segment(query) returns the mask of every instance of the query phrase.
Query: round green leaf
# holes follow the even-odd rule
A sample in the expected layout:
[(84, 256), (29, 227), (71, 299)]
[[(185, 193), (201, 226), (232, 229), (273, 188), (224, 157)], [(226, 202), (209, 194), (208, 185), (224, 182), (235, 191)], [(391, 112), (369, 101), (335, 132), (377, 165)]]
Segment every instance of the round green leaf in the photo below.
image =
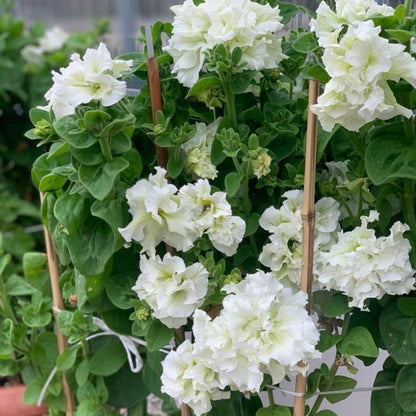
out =
[(398, 307), (402, 313), (408, 316), (412, 317), (416, 317), (416, 297), (399, 297), (397, 301)]
[(396, 398), (401, 408), (407, 412), (416, 412), (416, 365), (411, 365), (409, 366), (404, 366), (400, 371), (397, 378), (395, 386), (395, 390)]
[(359, 326), (350, 330), (345, 337), (337, 345), (337, 349), (341, 354), (357, 356), (374, 357), (378, 357), (378, 349), (376, 345), (370, 332), (365, 327)]
[(80, 345), (74, 345), (73, 347), (63, 350), (63, 351), (59, 356), (56, 362), (56, 367), (57, 365), (58, 370), (63, 371), (67, 370), (73, 366), (76, 360), (77, 353), (79, 348), (80, 348)]
[(122, 158), (118, 157), (102, 165), (94, 166), (87, 166), (81, 165), (79, 169), (79, 176), (80, 182), (84, 185), (94, 198), (100, 200), (104, 200), (115, 186), (115, 181), (120, 173), (129, 166), (128, 162)]
[(393, 302), (386, 307), (381, 313), (379, 322), (380, 332), (384, 343), (388, 351), (396, 362), (396, 363), (405, 365), (412, 364), (416, 364), (416, 317), (411, 317), (402, 313), (398, 307), (396, 302)]
[(54, 206), (54, 214), (59, 222), (65, 227), (69, 234), (75, 231), (88, 217), (90, 209), (90, 201), (79, 194), (70, 194), (69, 192), (65, 192), (58, 198)]
[(163, 347), (170, 342), (173, 336), (174, 332), (172, 328), (167, 327), (158, 320), (156, 319), (151, 323), (147, 332), (146, 337), (147, 347), (149, 351), (155, 351)]
[(117, 372), (123, 365), (127, 361), (126, 351), (121, 343), (115, 343), (113, 344), (107, 345), (99, 349), (92, 357), (89, 364), (89, 369), (92, 374), (97, 375), (104, 376), (108, 376)]
[(403, 128), (401, 123), (396, 123), (375, 130), (366, 151), (365, 158), (365, 163), (368, 174), (372, 182), (376, 185), (380, 185), (393, 179), (404, 178), (416, 179), (416, 145), (408, 146), (403, 140), (404, 135)]

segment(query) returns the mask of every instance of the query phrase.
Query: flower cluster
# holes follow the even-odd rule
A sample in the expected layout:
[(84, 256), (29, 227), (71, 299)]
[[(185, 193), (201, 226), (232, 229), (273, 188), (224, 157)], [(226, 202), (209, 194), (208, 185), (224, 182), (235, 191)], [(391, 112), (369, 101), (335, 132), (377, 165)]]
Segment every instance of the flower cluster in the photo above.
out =
[[(298, 285), (300, 282), (300, 274), (302, 259), (302, 223), (301, 212), (303, 197), (303, 192), (299, 190), (287, 191), (283, 196), (285, 199), (281, 207), (277, 209), (273, 206), (266, 209), (262, 215), (259, 222), (261, 227), (272, 234), (270, 236), (271, 243), (265, 245), (259, 259), (262, 264), (270, 268), (278, 278), (287, 280)], [(339, 225), (338, 221), (340, 216), (339, 205), (333, 198), (322, 198), (316, 204), (315, 209), (316, 213), (315, 228), (315, 250), (327, 250), (335, 240), (337, 230), (339, 229)]]
[(23, 48), (21, 53), (23, 57), (28, 63), (35, 64), (40, 64), (42, 61), (42, 57), (45, 53), (52, 52), (61, 48), (64, 44), (68, 37), (68, 34), (63, 31), (59, 27), (55, 27), (51, 29), (46, 31), (44, 35), (40, 38), (37, 45), (28, 45)]
[(134, 240), (140, 243), (144, 251), (153, 256), (157, 245), (162, 241), (178, 250), (187, 251), (192, 247), (196, 239), (206, 233), (215, 248), (228, 256), (232, 256), (236, 252), (238, 245), (242, 240), (245, 230), (245, 223), (240, 217), (232, 215), (231, 207), (227, 200), (225, 192), (215, 192), (211, 195), (211, 187), (207, 179), (200, 179), (194, 184), (186, 184), (178, 190), (175, 185), (168, 183), (165, 169), (157, 167), (155, 175), (150, 175), (148, 180), (144, 179), (140, 180), (131, 188), (127, 191), (126, 195), (132, 217), (131, 223), (119, 231), (127, 242)]
[(223, 302), (223, 308), (219, 315), (213, 320), (204, 312), (200, 310), (195, 311), (193, 329), (195, 337), (194, 345), (187, 341), (179, 347), (178, 352), (170, 352), (163, 363), (162, 390), (181, 402), (189, 404), (197, 416), (212, 409), (210, 401), (228, 397), (222, 390), (228, 386), (233, 390), (244, 392), (259, 392), (265, 374), (271, 374), (274, 383), (280, 382), (287, 373), (306, 372), (307, 366), (298, 366), (300, 360), (306, 364), (312, 358), (320, 355), (314, 348), (319, 338), (319, 334), (312, 320), (304, 308), (307, 294), (284, 287), (271, 273), (259, 272), (248, 275), (240, 283), (227, 285), (223, 288), (227, 295)]
[(203, 303), (208, 287), (208, 272), (201, 263), (196, 263), (190, 266), (186, 267), (182, 258), (167, 253), (161, 260), (159, 256), (148, 259), (145, 255), (141, 255), (140, 266), (141, 273), (133, 289), (140, 299), (146, 301), (153, 311), (153, 315), (168, 327), (177, 328), (186, 323), (188, 317)]
[(397, 295), (408, 293), (414, 289), (415, 281), (413, 277), (415, 271), (413, 270), (409, 260), (409, 253), (411, 249), (409, 241), (403, 237), (403, 233), (408, 230), (408, 226), (399, 222), (394, 223), (391, 228), (389, 236), (377, 238), (374, 230), (368, 228), (368, 223), (378, 219), (378, 213), (372, 211), (368, 217), (361, 216), (361, 225), (349, 232), (338, 232), (338, 242), (332, 246), (330, 252), (320, 252), (316, 275), (319, 282), (325, 289), (333, 289), (341, 291), (350, 297), (350, 306), (363, 307), (365, 299), (370, 298), (380, 299), (384, 294)]
[[(316, 114), (325, 130), (331, 131), (335, 124), (340, 124), (349, 130), (356, 131), (365, 124), (376, 119), (389, 119), (397, 115), (409, 117), (413, 114), (411, 110), (398, 104), (394, 95), (389, 86), (388, 81), (398, 81), (402, 78), (416, 88), (416, 61), (405, 49), (405, 45), (389, 43), (387, 39), (380, 36), (381, 28), (375, 25), (372, 20), (365, 20), (374, 13), (391, 14), (394, 10), (386, 6), (380, 6), (373, 0), (355, 0), (352, 9), (349, 1), (337, 1), (337, 13), (331, 11), (323, 1), (317, 11), (317, 19), (312, 22), (312, 30), (316, 31), (320, 44), (324, 47), (323, 62), (331, 79), (325, 86), (325, 91), (318, 99), (318, 103), (312, 107), (312, 111)], [(346, 33), (342, 35), (343, 24), (348, 26)]]
[(217, 118), (214, 122), (208, 125), (204, 123), (196, 122), (196, 134), (189, 140), (182, 145), (182, 149), (185, 154), (185, 167), (187, 171), (196, 175), (201, 178), (214, 179), (217, 177), (217, 170), (211, 161), (211, 152), (212, 146), (218, 126), (222, 118)]
[(118, 79), (122, 76), (122, 73), (128, 71), (132, 65), (132, 61), (118, 60), (113, 60), (107, 48), (104, 43), (100, 43), (98, 49), (87, 49), (82, 59), (79, 54), (75, 53), (71, 55), (71, 63), (66, 67), (60, 69), (60, 73), (53, 71), (53, 86), (46, 92), (45, 97), (49, 103), (44, 109), (48, 110), (52, 109), (57, 119), (58, 118), (75, 113), (75, 108), (78, 104), (88, 103), (93, 100), (98, 100), (106, 107), (114, 104), (121, 100), (125, 95), (126, 91), (126, 82)]
[(222, 44), (231, 52), (236, 48), (240, 48), (242, 52), (241, 61), (243, 65), (242, 69), (258, 70), (268, 68), (274, 68), (285, 57), (281, 49), (281, 41), (276, 38), (274, 34), (282, 28), (280, 12), (278, 7), (272, 8), (269, 4), (261, 5), (250, 0), (226, 0), (219, 2), (215, 0), (207, 0), (196, 6), (192, 0), (186, 0), (183, 5), (171, 7), (175, 15), (173, 33), (168, 45), (165, 49), (174, 59), (174, 65), (173, 72), (177, 73), (178, 80), (185, 86), (190, 87), (195, 84), (199, 77), (199, 73), (203, 67), (205, 59), (205, 53), (217, 45)]

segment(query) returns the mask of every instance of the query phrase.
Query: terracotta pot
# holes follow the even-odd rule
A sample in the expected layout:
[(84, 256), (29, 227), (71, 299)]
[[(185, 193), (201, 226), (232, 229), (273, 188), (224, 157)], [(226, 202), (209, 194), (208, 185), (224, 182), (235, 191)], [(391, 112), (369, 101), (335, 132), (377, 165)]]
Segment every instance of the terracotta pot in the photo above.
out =
[(0, 416), (40, 416), (48, 414), (48, 409), (44, 406), (38, 407), (35, 405), (28, 405), (24, 404), (23, 400), (23, 396), (26, 386), (24, 385), (16, 385), (12, 386), (5, 386), (0, 388)]

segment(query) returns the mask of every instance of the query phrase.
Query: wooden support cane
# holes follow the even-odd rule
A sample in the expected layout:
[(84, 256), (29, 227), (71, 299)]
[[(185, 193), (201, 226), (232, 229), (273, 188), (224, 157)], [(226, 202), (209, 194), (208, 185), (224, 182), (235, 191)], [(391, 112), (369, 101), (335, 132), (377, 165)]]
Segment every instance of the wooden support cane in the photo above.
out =
[[(147, 62), (147, 66), (152, 114), (153, 124), (156, 124), (156, 115), (157, 111), (162, 110), (162, 102), (159, 73), (157, 60), (154, 55), (153, 44), (150, 28), (149, 26), (145, 26), (146, 38), (146, 43), (148, 55)], [(163, 148), (156, 145), (156, 153), (157, 165), (166, 168), (168, 157), (166, 148)], [(191, 410), (188, 405), (181, 403), (181, 416), (192, 416)], [(174, 254), (174, 249), (166, 244), (166, 251), (172, 255)], [(184, 339), (183, 329), (181, 328), (177, 331), (181, 340)]]
[[(53, 313), (56, 321), (58, 310), (64, 310), (64, 305), (61, 292), (59, 286), (59, 268), (56, 254), (51, 237), (46, 227), (44, 225), (44, 233), (50, 278), (52, 291), (53, 305), (54, 309)], [(66, 404), (66, 416), (73, 416), (74, 410), (74, 399), (66, 380), (65, 373), (62, 373), (62, 383)], [(62, 333), (56, 324), (56, 331), (59, 353), (62, 353), (68, 346), (66, 338)], [(41, 192), (40, 197), (41, 202), (43, 202), (44, 196)]]
[[(309, 102), (306, 143), (305, 168), (303, 205), (301, 210), (303, 229), (302, 254), (301, 289), (308, 295), (308, 303), (305, 308), (310, 312), (311, 294), (313, 274), (314, 232), (315, 216), (315, 203), (314, 205), (315, 193), (316, 162), (317, 144), (317, 116), (310, 111), (310, 105), (316, 104), (319, 93), (319, 83), (316, 79), (309, 82)], [(306, 391), (306, 377), (300, 374), (296, 378), (296, 392), (300, 396), (295, 396), (293, 416), (304, 416), (305, 412), (305, 403), (304, 394)]]
[[(154, 55), (153, 45), (150, 27), (146, 25), (145, 29), (146, 33), (146, 43), (148, 55), (147, 62), (147, 68), (148, 74), (150, 95), (153, 125), (156, 125), (156, 112), (162, 110), (162, 102), (159, 73), (157, 59)], [(166, 168), (167, 160), (167, 149), (156, 145), (156, 151), (157, 165)]]

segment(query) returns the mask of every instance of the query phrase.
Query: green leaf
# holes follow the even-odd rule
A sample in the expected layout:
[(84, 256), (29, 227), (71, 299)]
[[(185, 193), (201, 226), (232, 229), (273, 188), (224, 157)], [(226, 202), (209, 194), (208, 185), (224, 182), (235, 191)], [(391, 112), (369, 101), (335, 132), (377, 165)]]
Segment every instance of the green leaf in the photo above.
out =
[(45, 331), (38, 336), (33, 343), (31, 347), (31, 356), (32, 360), (36, 363), (36, 365), (47, 370), (48, 371), (52, 371), (56, 363), (58, 355), (58, 347), (56, 334), (52, 332)]
[(143, 378), (143, 373), (132, 373), (128, 365), (124, 365), (118, 372), (104, 379), (109, 395), (108, 404), (118, 408), (128, 407), (130, 416), (130, 408), (137, 405), (142, 402), (144, 402), (149, 393), (149, 392), (144, 383)]
[(40, 121), (42, 120), (46, 120), (49, 121), (49, 113), (48, 111), (37, 108), (31, 108), (29, 112), (29, 117), (32, 124), (35, 125)]
[(285, 24), (287, 23), (295, 17), (301, 8), (292, 3), (278, 1), (277, 4), (279, 5), (280, 13), (281, 17), (282, 15), (282, 23)]
[(378, 357), (378, 349), (376, 345), (370, 332), (365, 327), (359, 326), (351, 329), (344, 338), (337, 344), (337, 348), (340, 353), (346, 355), (358, 356), (371, 357)]
[[(392, 387), (392, 389), (388, 389), (379, 391), (373, 391), (371, 397), (371, 416), (413, 416), (407, 414), (403, 415), (402, 411), (396, 399), (395, 395), (395, 391)], [(377, 374), (374, 383), (374, 387), (387, 386), (394, 386), (394, 380), (389, 377), (387, 372), (382, 371)]]
[(97, 375), (104, 376), (108, 376), (117, 372), (123, 365), (127, 359), (126, 352), (122, 344), (118, 342), (119, 343), (110, 344), (105, 346), (96, 351), (90, 360), (89, 366), (89, 370), (92, 374)]
[(323, 66), (319, 64), (315, 64), (315, 65), (310, 66), (307, 71), (307, 75), (308, 77), (313, 79), (317, 79), (320, 83), (325, 84), (330, 81), (330, 77), (327, 72)]
[(399, 29), (386, 29), (386, 33), (388, 34), (390, 38), (395, 40), (399, 42), (400, 43), (405, 44), (411, 40), (416, 34), (415, 32), (410, 32), (405, 30)]
[(147, 347), (149, 351), (155, 351), (163, 347), (170, 342), (174, 334), (174, 330), (165, 326), (159, 320), (155, 319), (151, 323), (148, 329), (146, 336)]
[(79, 169), (79, 176), (80, 182), (84, 185), (94, 198), (100, 200), (104, 200), (113, 189), (117, 178), (122, 171), (128, 167), (129, 163), (122, 158), (118, 157), (110, 161), (98, 166), (87, 166), (81, 165)]
[(399, 297), (397, 300), (398, 307), (402, 313), (408, 316), (412, 317), (416, 317), (416, 297)]
[[(351, 378), (344, 376), (337, 375), (335, 376), (330, 388), (325, 391), (334, 391), (350, 389), (354, 389), (357, 383), (357, 381)], [(324, 396), (329, 402), (333, 404), (346, 399), (351, 393), (338, 393), (336, 394), (330, 394)]]
[(343, 315), (348, 312), (352, 310), (352, 308), (348, 306), (348, 298), (346, 295), (340, 294), (335, 294), (329, 301), (326, 306), (324, 312), (324, 316), (327, 317), (335, 317)]
[(91, 214), (96, 217), (100, 218), (106, 222), (111, 228), (113, 232), (114, 238), (114, 243), (113, 250), (116, 251), (122, 247), (124, 243), (124, 240), (118, 231), (118, 228), (122, 227), (128, 223), (129, 219), (128, 208), (126, 203), (124, 199), (114, 199), (108, 200), (101, 201), (95, 201), (91, 207)]
[(238, 191), (240, 187), (241, 183), (240, 175), (239, 174), (235, 172), (231, 172), (226, 175), (225, 180), (225, 189), (229, 197), (233, 197)]
[(131, 322), (129, 319), (132, 311), (117, 309), (112, 309), (114, 310), (109, 310), (102, 313), (102, 317), (108, 327), (114, 331), (120, 334), (131, 335)]
[(402, 409), (407, 412), (416, 412), (416, 365), (411, 365), (409, 366), (404, 366), (399, 372), (396, 382), (395, 386), (395, 390), (396, 398)]
[(294, 50), (300, 53), (305, 54), (315, 51), (319, 48), (315, 34), (311, 32), (304, 32), (293, 42), (292, 46)]
[(394, 123), (374, 130), (365, 154), (365, 163), (368, 175), (375, 185), (380, 185), (394, 179), (405, 178), (416, 179), (416, 141), (413, 145), (409, 146), (404, 142), (404, 131), (401, 123)]
[(124, 309), (128, 309), (132, 308), (131, 301), (133, 293), (132, 288), (137, 280), (138, 272), (136, 269), (135, 271), (124, 273), (112, 275), (105, 280), (105, 286), (107, 295), (111, 301), (117, 308)]
[(387, 305), (381, 313), (379, 322), (380, 332), (384, 343), (388, 351), (397, 364), (416, 364), (416, 317), (410, 317), (402, 313), (398, 307), (396, 302), (392, 302), (391, 304)]
[(282, 406), (275, 406), (274, 408), (270, 408), (270, 407), (260, 409), (256, 412), (256, 416), (291, 416), (291, 412), (290, 412), (289, 408)]
[(324, 331), (320, 331), (320, 338), (318, 343), (316, 347), (319, 351), (323, 352), (331, 348), (335, 345), (342, 339), (342, 335), (332, 334), (328, 331), (322, 330)]
[(59, 196), (54, 206), (54, 214), (58, 221), (65, 227), (69, 234), (73, 232), (82, 225), (89, 215), (90, 207), (91, 203), (88, 199), (79, 194), (70, 194), (68, 191)]
[(90, 166), (95, 166), (104, 163), (104, 159), (99, 143), (97, 143), (92, 146), (86, 149), (78, 149), (70, 146), (70, 150), (71, 154), (81, 165)]
[(185, 164), (185, 160), (182, 158), (170, 158), (167, 163), (167, 171), (170, 177), (174, 179), (179, 176), (183, 169)]
[(94, 132), (94, 131), (98, 133), (102, 130), (102, 126), (105, 125), (105, 121), (111, 120), (111, 115), (103, 111), (97, 110), (90, 110), (85, 113), (83, 121), (84, 121), (85, 129), (90, 132)]
[(42, 155), (34, 162), (32, 170), (32, 179), (36, 187), (40, 188), (40, 183), (46, 176), (51, 175), (49, 178), (47, 178), (43, 184), (43, 189), (47, 189), (54, 190), (53, 187), (58, 185), (61, 180), (65, 184), (66, 178), (56, 175), (51, 174), (53, 169), (59, 167), (66, 166), (71, 167), (70, 154), (68, 153), (64, 153), (59, 155), (55, 157), (48, 157), (47, 153)]
[(80, 347), (80, 345), (75, 345), (71, 347), (62, 351), (62, 352), (59, 356), (56, 362), (57, 369), (60, 371), (64, 371), (70, 369), (75, 363), (77, 355), (77, 353)]
[(39, 184), (39, 190), (42, 192), (49, 192), (58, 190), (62, 188), (66, 182), (67, 178), (63, 176), (57, 175), (52, 173), (44, 176), (41, 180)]
[(101, 274), (105, 269), (106, 264), (113, 254), (113, 249), (114, 235), (112, 230), (109, 225), (104, 222), (93, 217), (90, 217), (85, 223), (70, 235), (65, 235), (64, 238), (66, 242), (72, 262), (81, 274), (88, 276)]
[(8, 296), (23, 296), (33, 294), (36, 289), (24, 279), (22, 277), (15, 275), (11, 275), (8, 279), (5, 286), (6, 292)]
[(96, 143), (98, 139), (94, 135), (87, 132), (81, 130), (78, 125), (78, 118), (74, 115), (67, 115), (55, 121), (53, 125), (55, 130), (59, 136), (63, 139), (72, 147), (78, 149), (84, 149), (88, 148), (92, 146)]
[(260, 214), (256, 213), (252, 213), (248, 218), (246, 221), (246, 226), (245, 237), (255, 234), (256, 230), (257, 231), (259, 224)]
[(23, 396), (23, 400), (25, 404), (33, 404), (37, 403), (39, 397), (42, 390), (43, 385), (45, 384), (45, 380), (41, 377), (37, 377), (30, 381), (27, 385)]
[(257, 71), (245, 71), (236, 74), (231, 78), (230, 85), (231, 92), (234, 94), (241, 94), (245, 92), (249, 86), (251, 82), (257, 73)]
[(75, 373), (75, 377), (78, 385), (81, 386), (87, 382), (90, 371), (89, 368), (89, 360), (88, 358), (84, 358), (84, 359), (77, 367)]
[(220, 87), (221, 85), (221, 81), (217, 76), (209, 74), (211, 75), (203, 76), (197, 81), (189, 91), (187, 96), (190, 97), (188, 96), (196, 95), (208, 89), (215, 87)]

